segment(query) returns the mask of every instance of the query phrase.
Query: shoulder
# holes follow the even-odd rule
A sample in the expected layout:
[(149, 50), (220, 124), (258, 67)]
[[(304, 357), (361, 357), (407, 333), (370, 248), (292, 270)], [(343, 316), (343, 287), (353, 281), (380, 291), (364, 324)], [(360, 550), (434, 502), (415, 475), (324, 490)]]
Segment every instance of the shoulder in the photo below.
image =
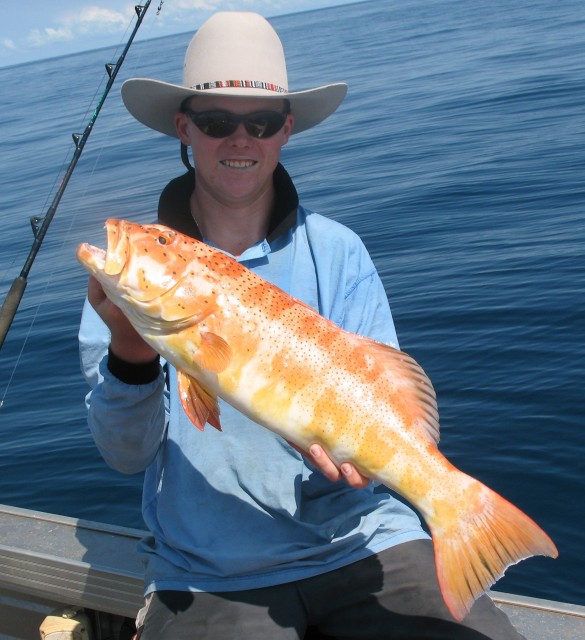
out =
[(362, 244), (358, 235), (348, 227), (341, 223), (335, 220), (315, 212), (299, 204), (299, 215), (300, 221), (306, 225), (308, 229), (315, 233), (318, 232), (327, 232), (327, 235), (331, 235), (338, 239), (342, 239), (347, 242)]
[(345, 225), (303, 208), (299, 208), (299, 230), (304, 230), (311, 263), (315, 273), (319, 300), (318, 308), (320, 313), (346, 330), (370, 337), (381, 342), (396, 344), (397, 340), (385, 290), (374, 264), (364, 244), (358, 235)]
[(336, 258), (336, 261), (345, 260), (357, 261), (363, 264), (368, 269), (373, 267), (369, 254), (363, 242), (357, 233), (341, 223), (305, 208), (299, 206), (299, 222), (305, 226), (308, 240), (319, 253), (323, 252), (326, 256)]
[(366, 248), (359, 235), (345, 225), (303, 207), (299, 207), (299, 222), (304, 228), (315, 261), (324, 265), (329, 265), (329, 270), (338, 273), (353, 281), (376, 273), (376, 269)]

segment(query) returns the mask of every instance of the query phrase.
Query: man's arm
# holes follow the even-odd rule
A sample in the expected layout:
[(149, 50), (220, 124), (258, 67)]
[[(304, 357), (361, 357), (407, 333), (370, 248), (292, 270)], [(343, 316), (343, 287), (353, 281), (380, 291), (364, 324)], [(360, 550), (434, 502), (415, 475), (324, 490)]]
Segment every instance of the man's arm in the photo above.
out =
[(135, 473), (144, 470), (155, 456), (163, 436), (166, 422), (165, 397), (165, 382), (158, 355), (143, 341), (117, 307), (110, 302), (97, 282), (91, 278), (88, 290), (88, 300), (84, 308), (79, 334), (81, 366), (86, 379), (92, 388), (86, 399), (88, 410), (88, 423), (96, 444), (107, 463), (116, 470), (125, 473)]

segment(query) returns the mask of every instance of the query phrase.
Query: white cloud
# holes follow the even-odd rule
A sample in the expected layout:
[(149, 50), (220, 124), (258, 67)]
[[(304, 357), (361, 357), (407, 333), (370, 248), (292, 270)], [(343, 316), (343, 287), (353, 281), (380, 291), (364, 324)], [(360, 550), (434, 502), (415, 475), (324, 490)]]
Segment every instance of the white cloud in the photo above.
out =
[(133, 15), (133, 10), (130, 6), (126, 12), (122, 12), (100, 7), (95, 5), (90, 5), (65, 14), (55, 19), (57, 26), (31, 30), (26, 39), (29, 45), (37, 47), (60, 42), (71, 41), (88, 34), (111, 34), (122, 33), (127, 27)]
[(0, 40), (0, 47), (10, 50), (16, 50), (17, 48), (16, 43), (11, 39), (7, 38)]
[(34, 29), (29, 33), (26, 39), (27, 43), (35, 47), (62, 41), (71, 41), (74, 37), (74, 35), (69, 28), (60, 28), (56, 29), (48, 27), (42, 30)]
[(174, 0), (171, 2), (164, 2), (161, 11), (161, 15), (166, 12), (172, 13), (182, 13), (188, 10), (212, 10), (216, 9), (218, 5), (226, 3), (221, 0)]
[[(257, 11), (264, 15), (271, 15), (283, 5), (282, 0), (168, 0), (163, 0), (160, 12), (152, 27), (160, 31), (171, 29), (178, 31), (188, 31), (193, 30), (212, 13), (218, 11)], [(158, 8), (161, 0), (154, 0), (150, 8)], [(293, 0), (293, 7), (297, 4), (298, 0)]]
[(83, 34), (94, 32), (117, 33), (124, 30), (127, 26), (131, 15), (130, 11), (122, 13), (121, 12), (92, 5), (83, 8), (76, 12), (68, 14), (62, 20), (65, 26), (76, 32)]
[[(222, 0), (173, 0), (168, 2), (164, 2), (161, 8), (160, 15), (156, 17), (163, 23), (170, 22), (183, 22), (188, 21), (190, 16), (195, 12), (209, 12), (218, 10), (219, 5), (226, 5)], [(186, 24), (185, 27), (190, 28), (191, 24)]]
[[(238, 10), (242, 11), (249, 10), (262, 11), (268, 8), (278, 6), (280, 3), (273, 0), (239, 0), (236, 2), (228, 0), (173, 0), (168, 2), (163, 2), (160, 14), (160, 18), (178, 19), (183, 21), (193, 15), (193, 12), (208, 12), (224, 10)], [(252, 6), (250, 7), (242, 6), (243, 4)]]

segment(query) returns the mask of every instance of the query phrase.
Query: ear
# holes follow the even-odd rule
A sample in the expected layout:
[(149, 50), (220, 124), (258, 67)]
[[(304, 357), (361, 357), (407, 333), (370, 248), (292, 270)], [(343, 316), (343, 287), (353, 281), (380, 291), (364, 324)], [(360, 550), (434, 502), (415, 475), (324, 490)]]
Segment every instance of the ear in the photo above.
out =
[(174, 117), (174, 122), (177, 133), (180, 140), (185, 146), (190, 146), (190, 141), (188, 129), (189, 123), (190, 121), (187, 115), (181, 112), (177, 112)]
[(283, 132), (284, 140), (283, 145), (287, 143), (293, 131), (294, 125), (294, 114), (289, 113), (286, 120), (283, 128)]

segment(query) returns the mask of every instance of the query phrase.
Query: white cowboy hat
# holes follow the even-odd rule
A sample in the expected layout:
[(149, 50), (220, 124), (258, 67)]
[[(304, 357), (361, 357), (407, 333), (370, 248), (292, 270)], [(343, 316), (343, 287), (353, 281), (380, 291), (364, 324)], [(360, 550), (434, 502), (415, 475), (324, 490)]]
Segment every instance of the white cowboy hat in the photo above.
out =
[(184, 61), (183, 84), (177, 85), (147, 78), (134, 78), (124, 82), (121, 91), (125, 106), (137, 120), (149, 127), (170, 136), (177, 137), (173, 118), (186, 98), (196, 95), (207, 95), (257, 97), (279, 100), (286, 98), (295, 117), (293, 134), (315, 126), (335, 111), (346, 95), (347, 84), (338, 83), (297, 92), (289, 92), (286, 65), (282, 43), (270, 23), (257, 13), (247, 12), (220, 12), (211, 16), (198, 30), (189, 44)]

